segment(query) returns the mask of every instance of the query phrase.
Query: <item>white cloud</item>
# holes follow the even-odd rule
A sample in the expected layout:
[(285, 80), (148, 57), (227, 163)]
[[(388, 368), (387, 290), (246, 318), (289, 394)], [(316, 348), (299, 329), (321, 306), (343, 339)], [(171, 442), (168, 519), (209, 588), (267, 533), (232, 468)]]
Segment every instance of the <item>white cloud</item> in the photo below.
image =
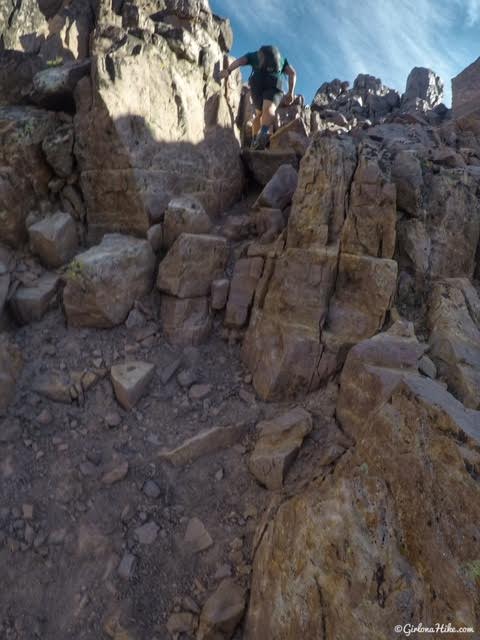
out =
[[(409, 72), (415, 66), (425, 66), (433, 69), (444, 81), (446, 102), (450, 101), (450, 79), (464, 67), (467, 55), (456, 35), (457, 28), (470, 29), (480, 22), (480, 0), (361, 0), (286, 0), (216, 0), (221, 5), (223, 14), (229, 16), (255, 39), (255, 34), (272, 33), (272, 40), (288, 51), (290, 61), (308, 73), (313, 84), (338, 77), (352, 80), (360, 73), (369, 73), (381, 78), (384, 83), (402, 92)], [(318, 77), (319, 68), (331, 70), (329, 77)]]

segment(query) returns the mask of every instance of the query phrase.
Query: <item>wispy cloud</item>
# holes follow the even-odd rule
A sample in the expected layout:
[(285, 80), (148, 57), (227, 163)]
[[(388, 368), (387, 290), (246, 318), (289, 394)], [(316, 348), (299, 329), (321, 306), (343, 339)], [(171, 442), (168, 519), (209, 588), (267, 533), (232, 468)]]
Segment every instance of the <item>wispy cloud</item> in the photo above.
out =
[(361, 0), (300, 0), (294, 1), (275, 0), (211, 0), (253, 39), (262, 40), (268, 32), (272, 40), (287, 50), (292, 63), (309, 76), (308, 87), (336, 77), (352, 80), (359, 73), (368, 73), (382, 78), (384, 83), (402, 92), (409, 72), (415, 66), (425, 66), (433, 69), (444, 80), (446, 101), (450, 101), (450, 79), (464, 67), (466, 59), (471, 62), (461, 40), (456, 36), (459, 30), (474, 32), (480, 21), (480, 0)]

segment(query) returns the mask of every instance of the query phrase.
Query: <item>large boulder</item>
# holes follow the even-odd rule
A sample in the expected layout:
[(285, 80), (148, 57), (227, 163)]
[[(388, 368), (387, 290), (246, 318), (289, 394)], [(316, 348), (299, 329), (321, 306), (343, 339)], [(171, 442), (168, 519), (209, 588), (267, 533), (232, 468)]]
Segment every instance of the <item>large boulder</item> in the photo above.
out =
[(448, 279), (435, 283), (429, 300), (428, 321), (430, 328), (430, 355), (437, 367), (438, 372), (447, 382), (452, 392), (468, 407), (476, 409), (480, 408), (480, 299), (475, 289), (467, 279)]
[(291, 203), (293, 196), (297, 187), (298, 179), (298, 173), (292, 165), (281, 165), (273, 176), (265, 186), (260, 195), (255, 203), (254, 207), (266, 207), (276, 209), (283, 209)]
[(161, 3), (148, 3), (148, 29), (132, 25), (126, 15), (123, 29), (114, 25), (115, 19), (105, 10), (92, 39), (92, 77), (82, 79), (76, 88), (75, 151), (86, 208), (90, 238), (96, 238), (106, 231), (116, 230), (145, 235), (151, 222), (161, 217), (172, 197), (187, 193), (198, 199), (211, 216), (221, 212), (237, 199), (243, 187), (243, 174), (237, 130), (234, 121), (240, 97), (240, 73), (232, 74), (225, 88), (214, 80), (214, 72), (222, 67), (226, 48), (224, 22), (214, 19), (205, 2), (197, 12), (191, 3), (178, 3), (173, 8)]
[(183, 233), (175, 242), (166, 256), (160, 264), (157, 280), (157, 287), (166, 294), (180, 298), (189, 298), (205, 296), (209, 294), (212, 282), (223, 275), (228, 255), (227, 244), (225, 238), (200, 234), (199, 235)]
[(66, 281), (63, 299), (67, 320), (70, 326), (81, 326), (107, 328), (120, 324), (125, 320), (136, 299), (140, 298), (152, 289), (155, 265), (155, 257), (150, 245), (147, 241), (117, 234), (107, 234), (100, 244), (77, 256), (70, 264), (65, 277)]

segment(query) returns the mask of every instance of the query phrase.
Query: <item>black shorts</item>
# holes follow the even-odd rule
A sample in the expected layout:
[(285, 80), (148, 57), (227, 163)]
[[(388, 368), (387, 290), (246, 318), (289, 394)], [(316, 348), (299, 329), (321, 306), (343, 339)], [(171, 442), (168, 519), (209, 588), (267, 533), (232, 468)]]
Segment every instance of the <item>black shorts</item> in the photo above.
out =
[(252, 75), (249, 80), (249, 84), (251, 91), (252, 100), (254, 105), (257, 110), (261, 111), (263, 107), (263, 101), (266, 100), (273, 102), (278, 107), (283, 97), (282, 80), (274, 76), (262, 76)]

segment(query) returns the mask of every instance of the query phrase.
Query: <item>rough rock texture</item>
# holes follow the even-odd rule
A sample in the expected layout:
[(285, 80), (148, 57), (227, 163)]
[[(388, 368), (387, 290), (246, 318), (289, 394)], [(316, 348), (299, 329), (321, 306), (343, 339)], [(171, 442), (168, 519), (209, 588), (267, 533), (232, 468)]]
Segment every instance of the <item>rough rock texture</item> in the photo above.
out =
[(78, 238), (75, 223), (71, 216), (68, 213), (59, 212), (42, 220), (30, 226), (28, 230), (31, 251), (39, 257), (42, 263), (47, 267), (53, 268), (60, 267), (73, 258), (78, 248)]
[(0, 240), (14, 247), (21, 245), (26, 239), (25, 219), (33, 208), (39, 207), (41, 203), (46, 204), (48, 200), (48, 185), (51, 175), (51, 171), (42, 154), (42, 140), (53, 131), (57, 125), (57, 118), (55, 114), (31, 107), (0, 107)]
[(193, 198), (184, 196), (172, 199), (166, 208), (163, 224), (163, 243), (166, 248), (170, 248), (178, 237), (183, 233), (200, 234), (207, 234), (211, 231), (212, 223), (210, 218), (199, 201)]
[(123, 322), (136, 300), (151, 290), (153, 283), (155, 260), (153, 252), (148, 242), (117, 234), (109, 234), (104, 237), (102, 243), (77, 256), (75, 260), (70, 264), (66, 274), (66, 286), (64, 292), (64, 305), (68, 323), (72, 326), (112, 327)]
[(205, 296), (209, 294), (212, 282), (223, 275), (228, 255), (226, 240), (220, 237), (214, 236), (183, 233), (175, 242), (160, 265), (157, 280), (157, 287), (162, 291), (170, 295), (180, 298), (191, 298)]
[(443, 84), (439, 76), (435, 74), (432, 70), (422, 67), (415, 67), (410, 73), (407, 79), (406, 90), (402, 97), (401, 105), (403, 109), (425, 111), (432, 109), (441, 103), (443, 96)]
[(77, 85), (75, 127), (76, 134), (75, 153), (80, 171), (80, 180), (86, 204), (90, 237), (97, 237), (105, 231), (118, 230), (144, 235), (152, 219), (161, 215), (174, 195), (189, 194), (198, 198), (210, 214), (215, 214), (234, 201), (240, 193), (244, 181), (234, 120), (240, 92), (239, 75), (232, 76), (226, 89), (213, 79), (214, 71), (222, 68), (228, 45), (222, 35), (228, 32), (228, 24), (214, 19), (205, 3), (199, 11), (183, 11), (190, 3), (164, 5), (163, 10), (152, 11), (144, 24), (124, 22), (122, 28), (115, 26), (116, 19), (110, 10), (104, 9), (92, 39), (92, 79), (84, 79)]
[(312, 419), (310, 414), (302, 408), (298, 407), (285, 414), (276, 417), (271, 420), (259, 422), (256, 426), (258, 437), (254, 450), (250, 456), (248, 465), (251, 472), (263, 486), (271, 490), (281, 489), (285, 476), (295, 459), (306, 435), (312, 430)]
[(480, 409), (480, 299), (475, 289), (468, 279), (446, 279), (435, 284), (430, 296), (428, 319), (430, 327), (430, 354), (436, 365), (439, 373), (448, 383), (450, 389), (465, 406), (476, 409)]
[(56, 274), (46, 273), (39, 278), (35, 283), (30, 286), (20, 286), (11, 297), (10, 302), (10, 307), (16, 320), (21, 324), (27, 324), (31, 322), (40, 320), (48, 310), (57, 303), (57, 295), (60, 283), (60, 279)]
[(225, 326), (240, 328), (244, 326), (248, 319), (250, 307), (252, 303), (255, 290), (262, 273), (264, 264), (264, 260), (259, 257), (254, 258), (245, 258), (241, 259), (236, 262), (228, 299), (225, 315)]
[(278, 129), (270, 138), (270, 151), (287, 151), (294, 152), (298, 157), (303, 157), (309, 145), (310, 141), (307, 129), (302, 118), (297, 118)]
[(472, 131), (477, 134), (480, 134), (480, 109), (478, 100), (480, 81), (480, 57), (460, 73), (452, 80), (452, 106), (453, 116), (458, 127), (462, 130)]
[(286, 151), (257, 151), (246, 149), (242, 152), (242, 157), (247, 167), (253, 178), (259, 185), (264, 186), (270, 181), (281, 166), (287, 164), (291, 165), (295, 170), (298, 166), (298, 160), (296, 154), (290, 150)]
[(184, 298), (179, 298), (167, 295), (163, 295), (161, 301), (161, 321), (163, 330), (166, 336), (172, 344), (185, 345), (183, 346), (200, 344), (208, 335), (211, 329), (212, 323), (212, 317), (209, 305), (209, 301), (207, 297)]
[[(332, 473), (312, 482), (303, 492), (280, 505), (273, 518), (263, 526), (255, 559), (252, 588), (245, 635), (250, 640), (268, 637), (291, 638), (356, 638), (391, 637), (392, 623), (405, 624), (413, 620), (448, 617), (453, 627), (475, 626), (479, 604), (475, 570), (477, 556), (474, 512), (478, 504), (479, 485), (468, 471), (471, 459), (478, 460), (480, 413), (467, 410), (438, 384), (418, 375), (412, 361), (406, 373), (401, 369), (403, 346), (391, 348), (392, 359), (380, 348), (367, 367), (366, 388), (353, 369), (342, 376), (341, 400), (351, 411), (341, 417), (342, 427), (355, 434), (356, 446), (345, 454)], [(372, 405), (354, 404), (349, 396), (351, 383), (361, 390), (369, 389), (372, 399), (380, 387), (383, 393)]]
[(245, 597), (244, 590), (231, 579), (227, 579), (222, 581), (218, 588), (206, 602), (201, 612), (197, 640), (216, 640), (220, 638), (228, 640), (232, 637), (235, 629), (242, 617), (245, 606)]
[(297, 171), (290, 165), (281, 165), (274, 175), (262, 191), (254, 206), (255, 207), (265, 207), (283, 209), (291, 203), (294, 194), (297, 187), (298, 177)]

